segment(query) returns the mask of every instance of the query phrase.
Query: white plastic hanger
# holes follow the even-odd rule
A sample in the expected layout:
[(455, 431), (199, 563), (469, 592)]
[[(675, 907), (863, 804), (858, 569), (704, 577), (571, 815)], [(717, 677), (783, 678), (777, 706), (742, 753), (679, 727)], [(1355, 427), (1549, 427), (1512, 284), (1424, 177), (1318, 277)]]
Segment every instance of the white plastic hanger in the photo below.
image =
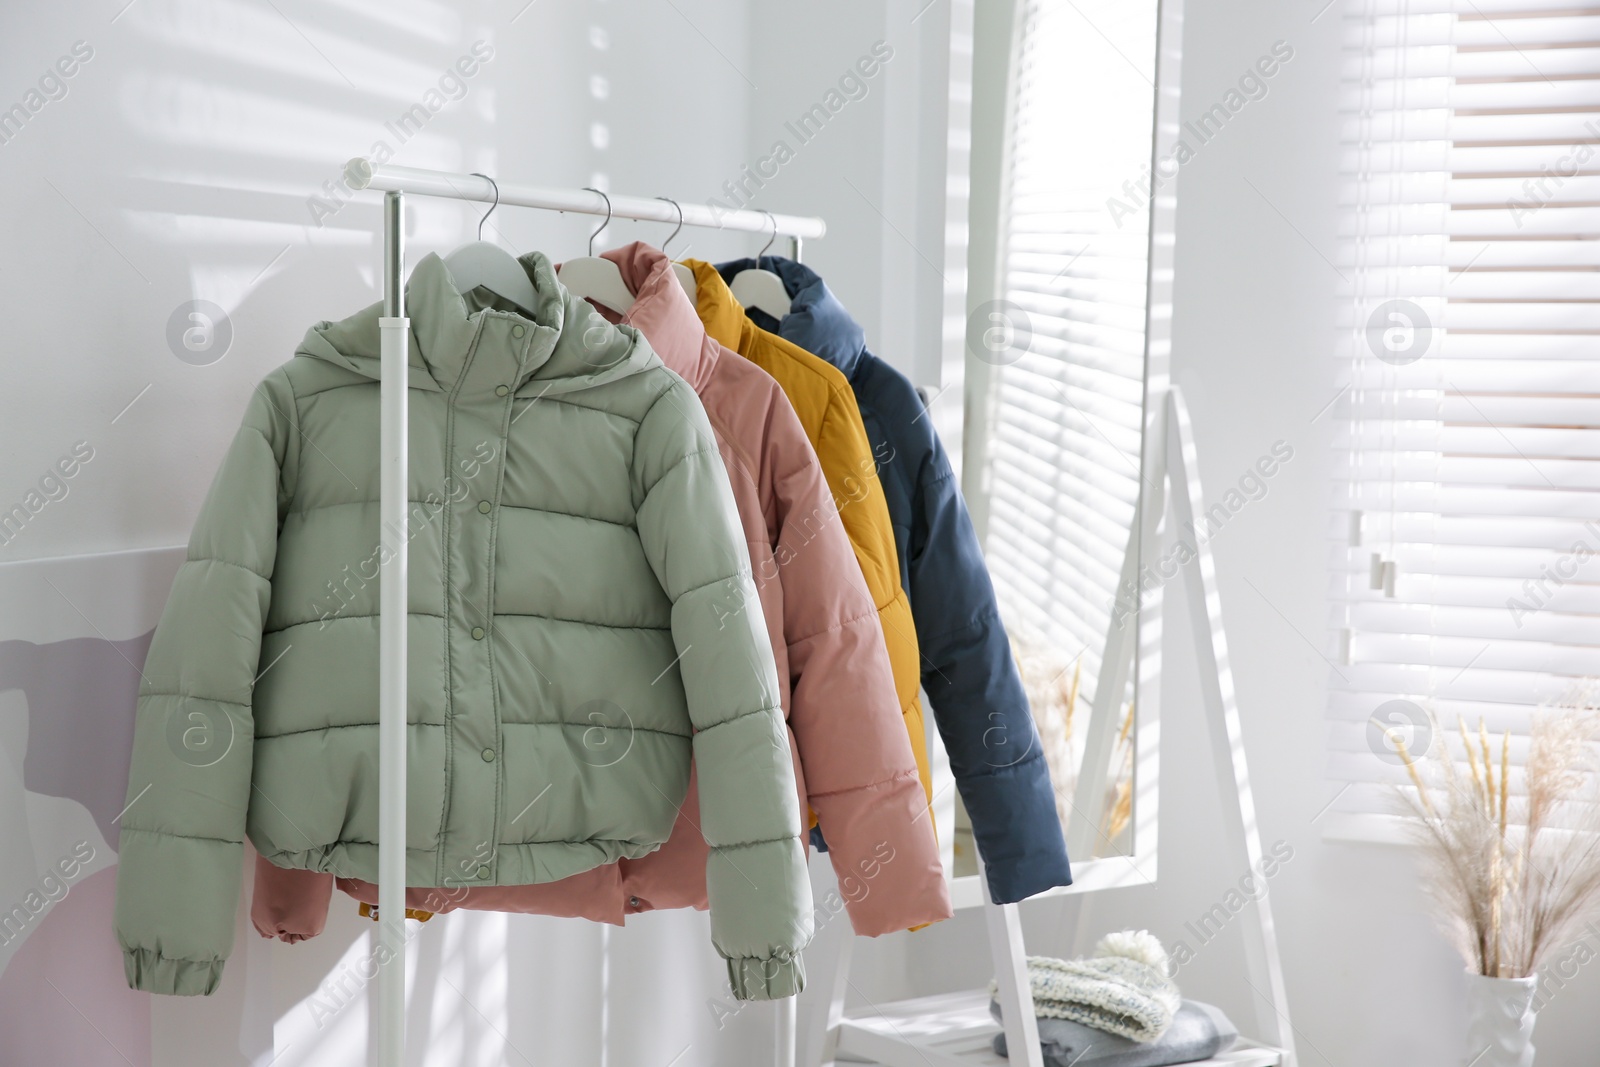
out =
[[(672, 262), (671, 266), (674, 274), (692, 305), (697, 305), (697, 283), (693, 271), (682, 263)], [(678, 202), (665, 197), (656, 197), (673, 205), (678, 211), (678, 223), (675, 229), (661, 245), (661, 252), (666, 253), (671, 241), (678, 235), (683, 225), (683, 214), (681, 206)]]
[(453, 250), (444, 260), (458, 291), (463, 295), (481, 286), (510, 301), (532, 317), (538, 298), (534, 285), (522, 265), (506, 250), (482, 239), (483, 225), (499, 204), (498, 184), (486, 175), (475, 174), (488, 180), (494, 188), (495, 200), (478, 224), (478, 239)]
[[(730, 284), (731, 293), (741, 305), (747, 308), (757, 308), (780, 321), (791, 312), (791, 301), (783, 280), (774, 272), (759, 268), (749, 268), (736, 274)], [(773, 232), (767, 243), (756, 258), (757, 263), (771, 246), (776, 237), (777, 229), (776, 222), (769, 212), (764, 212), (773, 221)]]
[(671, 267), (677, 279), (691, 303), (697, 305), (697, 282), (693, 271), (682, 263), (674, 262)]
[(621, 315), (631, 308), (635, 300), (624, 281), (617, 265), (612, 261), (593, 255), (594, 239), (608, 226), (612, 216), (611, 202), (605, 193), (591, 187), (584, 187), (598, 193), (605, 201), (607, 212), (605, 221), (589, 237), (589, 255), (566, 261), (557, 270), (558, 279), (568, 290), (580, 297), (601, 305)]

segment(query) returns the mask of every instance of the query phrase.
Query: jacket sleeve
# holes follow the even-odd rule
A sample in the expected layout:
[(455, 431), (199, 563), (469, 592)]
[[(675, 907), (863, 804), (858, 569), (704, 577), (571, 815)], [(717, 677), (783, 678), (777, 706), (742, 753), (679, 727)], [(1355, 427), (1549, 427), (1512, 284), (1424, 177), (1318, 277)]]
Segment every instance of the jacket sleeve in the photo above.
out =
[(251, 905), (251, 923), (260, 936), (293, 943), (319, 935), (324, 929), (331, 902), (335, 878), (332, 874), (313, 870), (277, 867), (257, 854)]
[(126, 810), (121, 819), (115, 922), (130, 987), (157, 993), (188, 995), (213, 993), (232, 945), (251, 783), (253, 737), (252, 690), (258, 671), (262, 624), (268, 610), (280, 517), (289, 499), (282, 472), (297, 442), (293, 425), (294, 397), (281, 370), (259, 384), (205, 499), (148, 652), (137, 701)]
[(948, 918), (952, 913), (930, 811), (902, 715), (892, 669), (877, 612), (816, 457), (793, 410), (780, 403), (772, 414), (774, 440), (794, 444), (766, 449), (777, 460), (773, 476), (778, 506), (775, 554), (781, 586), (791, 685), (790, 716), (811, 807), (816, 813), (855, 933), (876, 936)]
[(1010, 904), (1053, 887), (1071, 884), (1070, 869), (1046, 759), (998, 611), (993, 586), (956, 479), (936, 435), (929, 431), (925, 458), (917, 470), (908, 563), (912, 606), (924, 661), (923, 681), (984, 864), (992, 900)]
[(931, 806), (933, 797), (924, 718), (919, 695), (919, 649), (915, 621), (902, 580), (893, 524), (875, 456), (857, 403), (844, 385), (830, 397), (815, 446), (868, 590), (877, 605), (880, 625), (899, 697), (904, 727), (912, 747), (926, 803)]
[(732, 492), (705, 413), (693, 391), (675, 375), (673, 383), (654, 403), (639, 427), (634, 460), (640, 500), (636, 525), (650, 564), (672, 602), (671, 625), (694, 735), (702, 834), (708, 845), (707, 888), (714, 946), (727, 962), (731, 986), (738, 999), (774, 999), (795, 994), (805, 985), (801, 952), (812, 935), (811, 899), (794, 776), (772, 653)]

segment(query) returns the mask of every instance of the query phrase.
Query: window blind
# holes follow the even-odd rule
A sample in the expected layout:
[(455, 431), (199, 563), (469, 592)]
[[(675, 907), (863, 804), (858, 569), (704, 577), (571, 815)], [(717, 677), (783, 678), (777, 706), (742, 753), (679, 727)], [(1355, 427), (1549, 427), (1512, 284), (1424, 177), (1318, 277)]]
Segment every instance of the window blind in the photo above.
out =
[(1512, 760), (1522, 759), (1533, 716), (1570, 693), (1577, 678), (1600, 674), (1600, 305), (1600, 7), (1564, 0), (1349, 0), (1345, 13), (1342, 114), (1339, 380), (1348, 386), (1335, 404), (1335, 503), (1331, 534), (1332, 682), (1329, 709), (1331, 770), (1342, 789), (1322, 820), (1326, 830), (1367, 835), (1380, 829), (1404, 770), (1384, 732), (1396, 728), (1413, 750), (1438, 743), (1420, 714), (1431, 710), (1452, 735), (1459, 719), (1513, 736)]
[(1065, 670), (1081, 658), (1080, 728), (1093, 692), (1138, 491), (1144, 351), (1148, 210), (1156, 30), (1155, 5), (1098, 0), (1031, 0), (1024, 7), (1016, 68), (1000, 239), (1003, 336), (991, 352), (987, 554), (1008, 628), (1023, 649), (1042, 650)]

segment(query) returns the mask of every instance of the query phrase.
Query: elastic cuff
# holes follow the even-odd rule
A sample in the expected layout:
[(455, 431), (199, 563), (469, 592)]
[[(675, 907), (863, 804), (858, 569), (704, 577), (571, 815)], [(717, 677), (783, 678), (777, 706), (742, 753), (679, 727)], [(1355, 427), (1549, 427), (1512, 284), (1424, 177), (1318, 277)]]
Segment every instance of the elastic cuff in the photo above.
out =
[(124, 949), (125, 974), (130, 988), (158, 994), (188, 996), (213, 994), (219, 984), (225, 961), (221, 959), (195, 960), (162, 957), (154, 949)]
[(805, 987), (805, 973), (801, 956), (797, 954), (787, 958), (775, 956), (768, 958), (746, 957), (726, 960), (730, 984), (736, 998), (743, 1001), (756, 1000), (774, 1000), (798, 994)]

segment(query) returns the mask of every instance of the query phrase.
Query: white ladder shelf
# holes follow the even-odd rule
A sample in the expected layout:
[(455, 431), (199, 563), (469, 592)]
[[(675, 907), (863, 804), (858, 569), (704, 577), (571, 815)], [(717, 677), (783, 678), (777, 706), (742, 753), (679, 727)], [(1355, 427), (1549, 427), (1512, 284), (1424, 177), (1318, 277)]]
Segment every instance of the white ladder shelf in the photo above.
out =
[[(844, 1011), (853, 941), (847, 918), (840, 916), (819, 931), (805, 957), (812, 984), (798, 1023), (797, 1062), (803, 1067), (830, 1067), (837, 1059), (873, 1062), (889, 1067), (1044, 1067), (1029, 986), (1018, 904), (993, 904), (980, 866), (978, 875), (1010, 1059), (995, 1055), (991, 1040), (1003, 1028), (990, 1017), (987, 989), (949, 993)], [(1258, 870), (1262, 852), (1209, 545), (1197, 536), (1190, 542), (1197, 555), (1181, 569), (1199, 664), (1199, 687), (1212, 745), (1231, 860)], [(1154, 398), (1164, 417), (1151, 419), (1151, 430), (1160, 436), (1146, 454), (1156, 459), (1150, 515), (1135, 514), (1123, 576), (1138, 576), (1141, 545), (1147, 554), (1157, 548), (1156, 523), (1164, 513), (1172, 529), (1190, 532), (1203, 500), (1187, 409), (1176, 385)], [(1232, 1049), (1195, 1067), (1294, 1067), (1296, 1061), (1281, 966), (1268, 894), (1247, 905), (1253, 919), (1242, 924), (1247, 982), (1256, 993), (1256, 1041), (1241, 1038)], [(1112, 626), (1101, 677), (1124, 678), (1135, 653), (1137, 628)], [(1110, 730), (1091, 733), (1081, 766), (1104, 769), (1109, 761)], [(1094, 826), (1104, 789), (1076, 791), (1088, 823)], [(813, 874), (826, 878), (819, 863)]]

